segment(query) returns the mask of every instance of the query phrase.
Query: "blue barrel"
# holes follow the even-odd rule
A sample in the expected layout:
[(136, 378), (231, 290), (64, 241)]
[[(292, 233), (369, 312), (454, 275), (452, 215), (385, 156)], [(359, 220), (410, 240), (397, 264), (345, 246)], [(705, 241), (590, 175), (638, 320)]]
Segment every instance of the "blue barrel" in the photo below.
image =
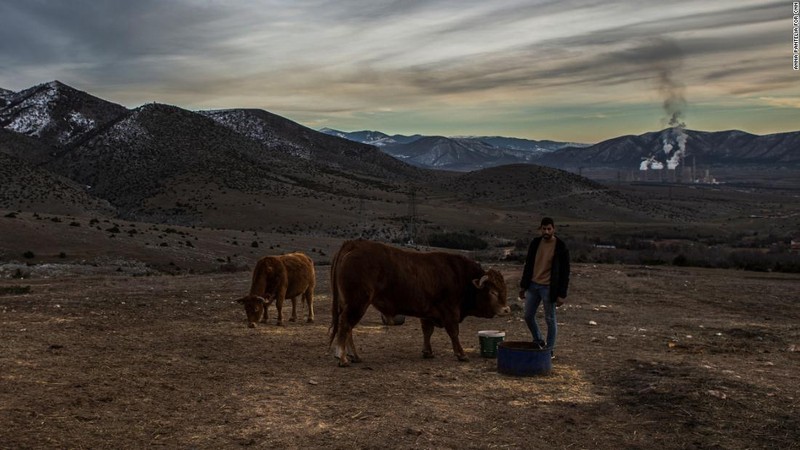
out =
[(517, 376), (531, 376), (549, 373), (552, 367), (551, 356), (551, 349), (542, 349), (528, 341), (504, 341), (498, 344), (497, 355), (498, 372), (508, 375)]

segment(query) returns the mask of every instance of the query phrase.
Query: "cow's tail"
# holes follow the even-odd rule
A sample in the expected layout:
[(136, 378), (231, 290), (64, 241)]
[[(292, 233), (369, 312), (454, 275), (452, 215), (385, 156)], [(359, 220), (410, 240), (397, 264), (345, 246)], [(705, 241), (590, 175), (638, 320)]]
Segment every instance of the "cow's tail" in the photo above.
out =
[(340, 310), (339, 301), (339, 292), (337, 280), (337, 268), (342, 250), (341, 248), (335, 255), (333, 259), (330, 271), (331, 306), (331, 324), (328, 331), (329, 335), (329, 348), (332, 344), (337, 334)]

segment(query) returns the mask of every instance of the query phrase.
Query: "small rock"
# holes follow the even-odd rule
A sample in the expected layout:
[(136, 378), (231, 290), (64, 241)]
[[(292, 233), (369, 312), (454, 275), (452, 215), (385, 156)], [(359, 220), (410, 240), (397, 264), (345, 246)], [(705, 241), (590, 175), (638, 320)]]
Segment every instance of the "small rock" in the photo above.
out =
[(708, 389), (707, 394), (721, 399), (726, 399), (727, 397), (727, 395), (723, 392), (721, 392), (717, 390), (709, 390)]

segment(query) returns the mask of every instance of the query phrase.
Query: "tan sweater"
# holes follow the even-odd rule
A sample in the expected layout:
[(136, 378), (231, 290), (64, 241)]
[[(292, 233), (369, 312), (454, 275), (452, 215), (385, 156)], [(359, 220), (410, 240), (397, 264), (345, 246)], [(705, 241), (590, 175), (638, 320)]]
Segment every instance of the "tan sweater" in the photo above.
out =
[(554, 237), (548, 241), (549, 240), (543, 239), (541, 240), (535, 256), (532, 279), (532, 282), (543, 285), (549, 285), (553, 259), (556, 245), (556, 238)]

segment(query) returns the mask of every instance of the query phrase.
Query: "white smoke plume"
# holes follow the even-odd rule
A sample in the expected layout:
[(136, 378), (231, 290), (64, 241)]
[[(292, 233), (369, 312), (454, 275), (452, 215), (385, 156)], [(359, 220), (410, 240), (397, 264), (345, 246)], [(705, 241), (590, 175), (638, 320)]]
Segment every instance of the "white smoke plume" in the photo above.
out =
[[(668, 134), (664, 139), (664, 149), (666, 154), (669, 156), (674, 147), (669, 141), (671, 138), (677, 145), (677, 149), (666, 162), (668, 170), (676, 170), (682, 163), (686, 156), (686, 143), (688, 136), (685, 132), (685, 125), (680, 119), (680, 111), (676, 111), (672, 116), (669, 122), (671, 128)], [(669, 146), (669, 152), (667, 149)]]
[(651, 170), (661, 170), (664, 168), (664, 164), (656, 159), (655, 156), (650, 156), (650, 157), (642, 161), (640, 165), (640, 170), (644, 171)]
[(663, 135), (661, 149), (665, 158), (662, 162), (656, 158), (657, 152), (640, 163), (640, 170), (661, 170), (665, 168), (675, 170), (682, 164), (686, 157), (686, 144), (689, 136), (685, 133), (686, 126), (682, 119), (686, 103), (684, 96), (684, 85), (676, 80), (672, 74), (682, 65), (683, 53), (672, 40), (661, 39), (656, 46), (666, 57), (658, 61), (655, 65), (657, 73), (657, 88), (664, 98), (663, 107), (668, 117), (667, 124), (669, 128)]

